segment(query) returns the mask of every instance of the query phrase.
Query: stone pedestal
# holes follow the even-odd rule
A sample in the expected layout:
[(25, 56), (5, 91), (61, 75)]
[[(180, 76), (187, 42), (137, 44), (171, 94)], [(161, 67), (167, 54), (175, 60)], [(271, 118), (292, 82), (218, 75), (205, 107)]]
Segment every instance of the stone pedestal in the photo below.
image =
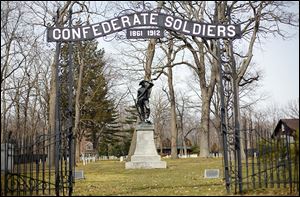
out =
[(125, 169), (134, 169), (141, 168), (145, 169), (160, 168), (166, 168), (166, 163), (165, 161), (161, 161), (161, 159), (160, 155), (158, 155), (154, 141), (154, 126), (151, 124), (139, 124), (136, 129), (137, 135), (136, 146), (135, 150), (134, 155), (131, 156), (131, 161), (125, 163)]

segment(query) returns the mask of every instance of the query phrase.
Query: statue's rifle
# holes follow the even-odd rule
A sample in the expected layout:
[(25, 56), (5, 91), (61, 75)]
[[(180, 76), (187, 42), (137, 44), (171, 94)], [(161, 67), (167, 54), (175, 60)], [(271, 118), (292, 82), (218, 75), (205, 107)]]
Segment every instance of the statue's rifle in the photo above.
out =
[(129, 93), (131, 94), (131, 95), (134, 101), (135, 106), (139, 115), (140, 120), (142, 120), (141, 112), (140, 111), (137, 105), (136, 99), (134, 97), (129, 88), (128, 86)]

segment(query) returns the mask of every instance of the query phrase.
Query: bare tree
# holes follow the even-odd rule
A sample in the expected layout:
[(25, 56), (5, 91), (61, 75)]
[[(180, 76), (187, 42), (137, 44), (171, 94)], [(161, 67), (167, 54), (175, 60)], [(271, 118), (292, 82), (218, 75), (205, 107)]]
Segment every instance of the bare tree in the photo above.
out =
[(160, 155), (164, 154), (163, 153), (163, 141), (165, 137), (165, 131), (167, 123), (169, 120), (169, 116), (168, 103), (169, 103), (163, 96), (162, 92), (161, 92), (153, 96), (152, 103), (152, 111), (151, 115), (153, 118), (154, 125), (155, 129), (156, 142), (160, 143), (159, 144), (160, 150)]
[(290, 100), (283, 109), (283, 111), (286, 117), (288, 118), (299, 119), (299, 97), (298, 99)]
[(167, 70), (167, 72), (161, 71), (162, 72), (167, 76), (168, 80), (168, 92), (164, 90), (168, 96), (168, 99), (170, 103), (171, 117), (171, 123), (170, 121), (171, 127), (171, 158), (175, 160), (178, 156), (177, 151), (177, 147), (178, 127), (177, 122), (176, 105), (176, 101), (174, 88), (173, 81), (173, 74), (172, 67), (174, 66), (176, 55), (181, 49), (179, 46), (175, 51), (174, 48), (174, 43), (173, 39), (168, 39), (168, 43), (165, 47), (161, 46), (162, 49), (166, 55), (167, 60), (166, 64)]
[(22, 3), (16, 2), (2, 1), (1, 4), (1, 139), (4, 139), (7, 132), (7, 114), (9, 110), (13, 105), (8, 103), (6, 99), (7, 95), (6, 91), (12, 88), (8, 86), (8, 81), (11, 76), (21, 67), (25, 59), (25, 54), (20, 54), (20, 51), (24, 51), (19, 47), (22, 47), (22, 37), (25, 32), (19, 28), (22, 23), (21, 19), (25, 13), (22, 10)]
[(180, 92), (176, 97), (177, 99), (176, 106), (178, 117), (177, 121), (178, 123), (178, 136), (180, 136), (180, 140), (177, 140), (182, 143), (178, 145), (181, 145), (180, 154), (186, 156), (187, 156), (187, 145), (186, 143), (188, 139), (187, 136), (191, 134), (192, 132), (197, 131), (197, 126), (193, 123), (197, 121), (197, 118), (193, 115), (191, 114), (190, 109), (192, 109), (195, 107), (190, 107), (191, 102), (189, 98), (186, 94), (187, 93)]
[(43, 74), (47, 76), (43, 79), (49, 78), (47, 68), (49, 67), (47, 58), (49, 53), (48, 49), (44, 47), (42, 40), (41, 42), (42, 35), (38, 33), (33, 26), (33, 22), (29, 23), (30, 19), (34, 14), (27, 9), (27, 2), (1, 2), (1, 40), (3, 41), (1, 47), (1, 93), (2, 95), (1, 104), (1, 133), (2, 140), (8, 128), (14, 132), (14, 137), (20, 137), (20, 141), (26, 135), (36, 135), (44, 130), (47, 123), (46, 119), (36, 118), (43, 114), (47, 116), (47, 103), (42, 96), (46, 96), (43, 91), (47, 89), (48, 85), (48, 81), (42, 82)]
[[(242, 37), (244, 42), (247, 43), (247, 52), (244, 54), (236, 51), (232, 40), (225, 41), (226, 50), (228, 54), (230, 63), (228, 65), (230, 69), (232, 80), (232, 86), (235, 93), (234, 95), (238, 95), (239, 87), (243, 82), (242, 81), (249, 83), (257, 79), (255, 76), (250, 78), (244, 78), (246, 72), (249, 66), (253, 56), (253, 51), (254, 43), (261, 38), (266, 38), (269, 34), (278, 35), (284, 37), (288, 36), (282, 30), (280, 25), (284, 24), (292, 26), (298, 26), (298, 22), (297, 15), (285, 9), (290, 3), (284, 2), (233, 2), (168, 2), (164, 8), (170, 12), (187, 19), (192, 19), (200, 22), (204, 22), (230, 24), (242, 24)], [(214, 90), (218, 73), (217, 71), (220, 61), (216, 51), (219, 47), (215, 41), (180, 35), (173, 32), (174, 36), (183, 42), (191, 53), (194, 61), (193, 63), (186, 62), (187, 65), (194, 69), (199, 78), (202, 102), (201, 131), (200, 156), (207, 156), (208, 152), (207, 138), (209, 129), (209, 111), (210, 103)], [(237, 121), (239, 117), (239, 106), (238, 97), (235, 96), (236, 105), (234, 116)], [(240, 56), (243, 60), (239, 66), (236, 62), (236, 56)], [(237, 122), (235, 122), (236, 130), (240, 130)], [(206, 68), (210, 65), (210, 71)], [(210, 73), (210, 77), (206, 76)]]
[[(201, 120), (200, 122), (201, 126), (200, 131), (200, 156), (204, 157), (208, 156), (209, 150), (208, 146), (209, 118), (210, 111), (209, 109), (211, 98), (215, 88), (218, 62), (216, 58), (209, 57), (207, 51), (209, 51), (208, 48), (213, 50), (210, 51), (214, 57), (216, 54), (216, 42), (212, 41), (210, 46), (208, 46), (208, 43), (199, 38), (195, 37), (190, 38), (181, 34), (180, 35), (174, 32), (171, 32), (173, 36), (182, 41), (187, 49), (189, 50), (193, 58), (193, 64), (187, 61), (183, 62), (187, 65), (192, 68), (199, 78), (201, 92), (202, 104)], [(200, 22), (204, 22), (204, 17), (206, 6), (206, 2), (169, 2), (165, 8), (171, 12), (178, 15), (178, 16), (190, 19), (193, 19)], [(208, 71), (208, 67), (206, 65), (206, 60), (210, 61), (211, 67), (210, 71)], [(210, 76), (208, 76), (210, 72)]]

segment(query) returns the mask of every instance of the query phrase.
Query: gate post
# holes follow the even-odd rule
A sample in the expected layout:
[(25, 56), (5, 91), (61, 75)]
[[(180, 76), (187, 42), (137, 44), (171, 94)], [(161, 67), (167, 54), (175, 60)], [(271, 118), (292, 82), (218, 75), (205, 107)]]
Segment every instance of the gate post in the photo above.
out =
[[(73, 168), (75, 163), (74, 140), (72, 121), (73, 115), (72, 117), (73, 111), (73, 83), (73, 60), (73, 42), (69, 42), (68, 45), (68, 96), (68, 111), (67, 116), (68, 114), (67, 133), (67, 137), (69, 150), (68, 154), (69, 160), (69, 167), (68, 182), (69, 196), (71, 196), (73, 191), (73, 179), (74, 181), (73, 174)], [(69, 26), (71, 29), (72, 25), (72, 7), (70, 7), (69, 12)]]
[(227, 193), (230, 193), (230, 183), (229, 174), (228, 155), (228, 149), (227, 144), (228, 146), (227, 139), (227, 131), (225, 119), (225, 103), (224, 94), (223, 81), (222, 83), (223, 78), (222, 63), (221, 48), (221, 44), (219, 40), (217, 40), (217, 46), (218, 44), (217, 53), (217, 57), (219, 57), (219, 79), (220, 77), (219, 84), (220, 95), (221, 109), (221, 128), (223, 143), (223, 150), (224, 166), (224, 170), (226, 186)]
[[(60, 127), (60, 115), (59, 117), (60, 112), (59, 107), (59, 103), (58, 99), (60, 98), (59, 93), (60, 84), (59, 73), (59, 67), (60, 61), (59, 63), (60, 55), (61, 42), (57, 42), (56, 44), (55, 59), (56, 70), (55, 74), (56, 82), (55, 87), (56, 85), (56, 97), (57, 95), (55, 106), (55, 190), (56, 196), (59, 196), (59, 192), (60, 178), (59, 170), (60, 152)], [(58, 22), (59, 16), (59, 10), (58, 8), (55, 24), (56, 22), (56, 26), (59, 26)]]

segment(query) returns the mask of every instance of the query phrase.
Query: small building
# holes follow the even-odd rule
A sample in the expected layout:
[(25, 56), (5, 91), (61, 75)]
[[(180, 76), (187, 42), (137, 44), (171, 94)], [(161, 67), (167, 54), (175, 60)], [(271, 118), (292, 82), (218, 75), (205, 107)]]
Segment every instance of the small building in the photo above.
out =
[[(182, 141), (177, 141), (177, 154), (180, 155), (178, 154), (183, 154), (184, 150), (184, 147), (185, 149), (186, 147), (187, 155), (190, 155), (192, 151), (191, 149), (192, 145), (192, 143), (190, 139), (186, 138), (185, 139), (185, 147), (183, 145)], [(171, 140), (169, 138), (165, 138), (167, 139), (164, 139), (162, 143), (163, 147), (162, 153), (164, 154), (162, 155), (171, 155)], [(157, 147), (157, 151), (160, 152), (160, 147)]]
[(275, 128), (272, 135), (271, 136), (273, 139), (284, 138), (287, 136), (289, 137), (291, 143), (295, 140), (296, 134), (297, 129), (299, 132), (299, 119), (280, 119)]
[(84, 136), (80, 144), (80, 155), (83, 156), (83, 155), (86, 156), (95, 156), (97, 155), (97, 151), (94, 148), (92, 142), (88, 141)]

